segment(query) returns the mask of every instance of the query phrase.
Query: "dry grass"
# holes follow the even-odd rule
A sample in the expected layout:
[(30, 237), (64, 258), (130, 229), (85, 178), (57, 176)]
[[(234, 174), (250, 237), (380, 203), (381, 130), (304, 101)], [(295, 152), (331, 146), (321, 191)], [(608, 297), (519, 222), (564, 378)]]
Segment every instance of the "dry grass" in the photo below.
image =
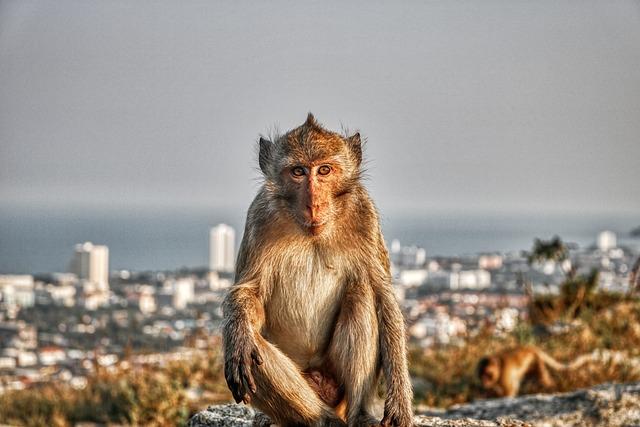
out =
[[(181, 425), (196, 411), (210, 404), (229, 402), (231, 398), (223, 378), (220, 351), (214, 351), (207, 357), (194, 360), (188, 363), (174, 362), (161, 369), (121, 369), (117, 373), (97, 372), (84, 390), (74, 390), (66, 386), (50, 385), (0, 395), (0, 419), (4, 424), (36, 426), (70, 426), (80, 422), (92, 422), (106, 424), (158, 426)], [(640, 301), (616, 296), (596, 294), (586, 300), (574, 317), (575, 326), (570, 332), (551, 336), (540, 334), (538, 328), (523, 322), (509, 335), (498, 337), (487, 331), (469, 339), (464, 346), (412, 350), (410, 356), (411, 371), (415, 381), (415, 403), (444, 407), (488, 396), (480, 387), (475, 377), (476, 364), (483, 356), (521, 344), (535, 344), (560, 361), (568, 361), (597, 349), (625, 352), (628, 357), (640, 357)], [(569, 374), (555, 375), (556, 391), (566, 391), (607, 382), (640, 381), (640, 374), (624, 364), (604, 362), (590, 364)], [(187, 391), (196, 387), (203, 391), (202, 398), (196, 401), (187, 399)], [(539, 385), (532, 381), (523, 386), (523, 393), (543, 392)]]
[[(92, 422), (102, 424), (158, 426), (183, 425), (192, 413), (208, 403), (227, 402), (230, 398), (222, 377), (221, 360), (219, 352), (214, 352), (207, 358), (199, 358), (188, 363), (174, 362), (163, 368), (122, 369), (115, 373), (99, 372), (89, 380), (87, 387), (81, 390), (75, 390), (67, 386), (52, 384), (37, 388), (10, 392), (0, 396), (0, 420), (6, 424), (14, 425), (67, 427), (79, 422)], [(207, 399), (206, 403), (187, 400), (186, 390), (190, 388), (202, 389)]]
[[(581, 307), (580, 314), (574, 321), (575, 326), (568, 332), (551, 336), (536, 332), (539, 328), (523, 322), (510, 335), (499, 338), (485, 332), (467, 341), (462, 347), (442, 347), (425, 350), (413, 349), (411, 356), (411, 370), (416, 382), (416, 402), (432, 406), (447, 407), (453, 404), (468, 402), (478, 398), (491, 397), (481, 387), (475, 376), (477, 363), (484, 356), (497, 353), (504, 349), (524, 344), (535, 344), (560, 361), (568, 362), (583, 354), (599, 350), (622, 355), (627, 359), (640, 357), (640, 301), (603, 294), (598, 303)], [(594, 361), (578, 369), (560, 374), (552, 373), (557, 385), (552, 391), (567, 391), (608, 382), (621, 382), (640, 381), (640, 369), (634, 369), (626, 362), (621, 363), (605, 360), (600, 362)], [(525, 383), (522, 394), (548, 392), (533, 380)]]

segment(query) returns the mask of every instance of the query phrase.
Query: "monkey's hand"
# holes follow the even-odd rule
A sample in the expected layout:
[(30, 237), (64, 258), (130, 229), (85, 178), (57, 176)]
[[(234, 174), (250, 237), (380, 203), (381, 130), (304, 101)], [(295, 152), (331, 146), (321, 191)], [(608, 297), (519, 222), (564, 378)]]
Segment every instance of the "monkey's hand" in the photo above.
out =
[(250, 332), (244, 332), (236, 331), (233, 348), (226, 355), (224, 368), (226, 381), (231, 391), (236, 402), (250, 403), (251, 398), (249, 392), (256, 393), (257, 389), (252, 373), (253, 363), (260, 365), (264, 363), (253, 338)]
[(389, 395), (385, 402), (384, 416), (380, 425), (383, 427), (413, 427), (413, 416), (410, 401), (408, 402), (400, 396), (394, 398), (393, 396)]

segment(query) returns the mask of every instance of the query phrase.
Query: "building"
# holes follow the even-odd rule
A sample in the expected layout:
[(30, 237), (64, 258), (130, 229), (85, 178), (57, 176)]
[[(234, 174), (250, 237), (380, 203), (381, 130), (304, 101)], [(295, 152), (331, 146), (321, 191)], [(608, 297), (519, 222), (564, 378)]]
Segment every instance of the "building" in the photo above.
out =
[(69, 307), (73, 307), (76, 302), (76, 293), (77, 291), (76, 286), (69, 284), (58, 284), (60, 285), (39, 282), (36, 287), (36, 303), (40, 305), (52, 305)]
[(491, 276), (488, 271), (480, 269), (476, 269), (472, 270), (446, 271), (439, 271), (428, 274), (427, 283), (430, 286), (439, 289), (447, 289), (452, 290), (469, 289), (473, 290), (486, 289), (491, 286)]
[(598, 234), (597, 243), (598, 249), (603, 252), (605, 252), (611, 249), (616, 248), (617, 242), (616, 234), (610, 231), (603, 231)]
[(71, 267), (73, 273), (75, 273), (81, 281), (88, 282), (93, 286), (93, 290), (99, 292), (109, 292), (109, 252), (107, 246), (99, 245), (95, 245), (90, 242), (85, 243), (76, 245)]
[(229, 288), (233, 283), (233, 275), (230, 273), (220, 273), (216, 271), (210, 271), (207, 276), (207, 281), (209, 284), (209, 289), (213, 291), (221, 291)]
[(235, 232), (233, 228), (225, 224), (220, 224), (210, 229), (210, 250), (209, 267), (211, 271), (224, 272), (233, 272), (235, 267)]
[(77, 276), (80, 281), (81, 291), (77, 298), (77, 303), (86, 309), (90, 310), (94, 310), (101, 306), (107, 305), (109, 301), (109, 252), (107, 247), (102, 245), (95, 245), (89, 241), (84, 243), (76, 245), (74, 256), (71, 263), (71, 269)]
[(183, 278), (171, 279), (164, 282), (163, 287), (157, 295), (156, 297), (157, 307), (170, 306), (176, 310), (182, 310), (186, 308), (188, 304), (193, 302), (195, 297), (195, 284), (193, 279), (189, 277)]
[(419, 286), (423, 284), (427, 281), (428, 275), (428, 271), (425, 269), (406, 269), (400, 271), (399, 275), (398, 282), (404, 286)]
[(479, 256), (478, 261), (478, 267), (483, 270), (497, 270), (503, 267), (503, 256), (499, 254), (484, 254)]
[(138, 308), (142, 314), (147, 315), (154, 313), (157, 309), (155, 290), (155, 288), (149, 285), (140, 285), (127, 295), (127, 303), (132, 306)]
[(35, 293), (33, 276), (29, 275), (0, 275), (0, 301), (9, 307), (32, 307), (35, 303)]
[(0, 349), (5, 350), (11, 348), (19, 350), (24, 350), (35, 349), (37, 346), (37, 331), (34, 325), (30, 325), (23, 321), (19, 321), (15, 322), (0, 322)]

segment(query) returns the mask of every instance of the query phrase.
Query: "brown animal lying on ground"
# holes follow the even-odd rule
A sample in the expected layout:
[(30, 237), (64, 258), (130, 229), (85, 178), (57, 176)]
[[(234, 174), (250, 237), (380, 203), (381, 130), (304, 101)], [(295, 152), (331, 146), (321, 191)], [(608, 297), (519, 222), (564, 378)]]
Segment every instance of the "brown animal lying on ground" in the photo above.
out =
[(544, 388), (552, 388), (555, 384), (548, 371), (547, 367), (561, 371), (574, 369), (589, 361), (588, 357), (582, 356), (567, 364), (559, 362), (540, 349), (534, 346), (524, 346), (506, 350), (496, 355), (482, 358), (478, 364), (477, 371), (478, 376), (484, 388), (493, 392), (500, 397), (515, 397), (518, 393), (523, 380), (527, 377), (535, 377)]

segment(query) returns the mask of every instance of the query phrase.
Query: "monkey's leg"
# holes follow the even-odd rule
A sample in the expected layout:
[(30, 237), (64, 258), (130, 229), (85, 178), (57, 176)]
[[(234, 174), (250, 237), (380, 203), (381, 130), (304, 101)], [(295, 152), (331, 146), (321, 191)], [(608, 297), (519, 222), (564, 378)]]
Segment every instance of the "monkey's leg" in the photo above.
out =
[(348, 425), (361, 427), (375, 425), (379, 425), (379, 420), (372, 416), (373, 405), (375, 398), (378, 375), (378, 328), (373, 295), (368, 288), (360, 287), (358, 293), (354, 292), (346, 295), (337, 320), (328, 355), (331, 362), (337, 372), (338, 377), (344, 385), (347, 404), (347, 417)]
[(555, 386), (555, 382), (552, 378), (543, 360), (539, 357), (537, 357), (536, 362), (536, 368), (539, 380), (543, 387), (548, 389)]
[(503, 371), (501, 379), (501, 387), (503, 391), (503, 397), (515, 397), (518, 395), (520, 388), (522, 382), (526, 371), (518, 371), (514, 370), (510, 372), (505, 372)]
[(316, 393), (310, 386), (296, 365), (283, 353), (276, 347), (258, 335), (255, 340), (264, 363), (258, 365), (254, 363), (252, 370), (257, 389), (256, 393), (251, 393), (251, 401), (254, 406), (266, 414), (281, 427), (288, 426), (343, 427), (344, 423), (338, 418), (329, 407), (322, 402)]

